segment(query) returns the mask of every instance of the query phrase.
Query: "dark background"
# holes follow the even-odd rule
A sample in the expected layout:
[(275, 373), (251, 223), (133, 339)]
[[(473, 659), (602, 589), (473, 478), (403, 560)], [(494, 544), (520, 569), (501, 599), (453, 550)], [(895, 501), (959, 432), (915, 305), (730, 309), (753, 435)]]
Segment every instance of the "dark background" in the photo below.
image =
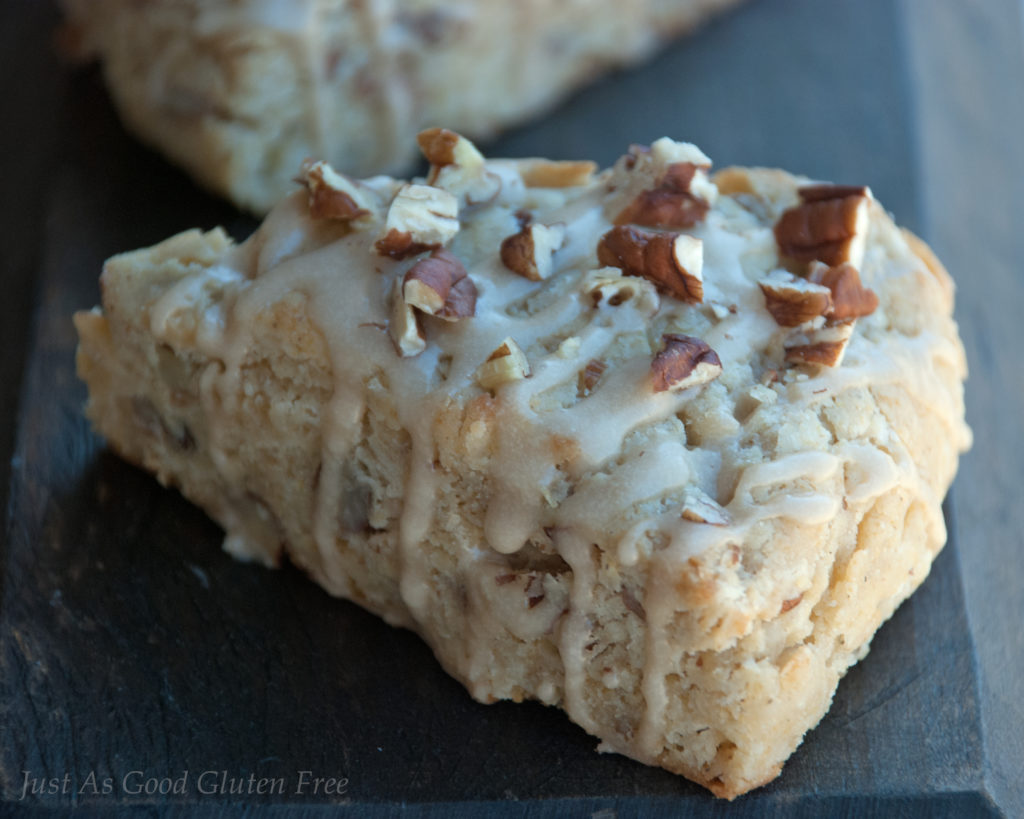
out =
[[(587, 156), (607, 165), (630, 144), (668, 135), (696, 142), (719, 164), (764, 164), (846, 183), (868, 183), (900, 222), (928, 238), (958, 281), (958, 316), (971, 363), (967, 415), (977, 437), (946, 506), (951, 539), (922, 588), (877, 635), (870, 655), (842, 681), (832, 709), (772, 784), (728, 806), (682, 778), (595, 750), (593, 741), (557, 711), (534, 704), (480, 706), (441, 671), (421, 641), (323, 593), (293, 570), (272, 572), (234, 562), (219, 550), (221, 533), (202, 513), (107, 452), (80, 415), (85, 392), (74, 378), (72, 312), (98, 302), (97, 276), (104, 258), (193, 226), (225, 225), (240, 238), (255, 225), (122, 132), (96, 72), (63, 66), (51, 46), (57, 12), (44, 0), (3, 0), (0, 11), (0, 422), (0, 489), (6, 498), (0, 613), (0, 813), (109, 812), (127, 806), (164, 813), (242, 814), (262, 805), (285, 814), (340, 810), (352, 815), (636, 816), (641, 815), (1024, 815), (1024, 465), (1021, 427), (1024, 416), (1024, 192), (1024, 29), (1018, 0), (754, 0), (667, 49), (646, 67), (610, 77), (574, 96), (559, 112), (482, 147), (491, 155)], [(195, 778), (210, 769), (235, 778), (284, 777), (285, 796), (201, 796)], [(149, 777), (189, 777), (187, 795), (159, 797), (125, 795), (120, 780), (134, 769)], [(295, 795), (299, 770), (348, 779), (344, 796)], [(37, 779), (69, 776), (69, 792), (21, 797), (26, 770)], [(79, 793), (90, 774), (115, 781), (110, 795)]]

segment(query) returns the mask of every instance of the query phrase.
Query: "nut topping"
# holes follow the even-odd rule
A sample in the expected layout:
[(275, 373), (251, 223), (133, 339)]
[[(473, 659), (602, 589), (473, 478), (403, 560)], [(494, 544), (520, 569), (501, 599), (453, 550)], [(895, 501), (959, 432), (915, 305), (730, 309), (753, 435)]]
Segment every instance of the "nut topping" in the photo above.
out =
[(471, 141), (452, 131), (441, 128), (432, 128), (418, 133), (417, 140), (422, 152), (431, 165), (427, 178), (428, 184), (448, 191), (457, 197), (461, 205), (472, 205), (491, 201), (501, 190), (501, 179), (496, 175), (487, 171), (484, 158)]
[(582, 285), (583, 293), (589, 296), (594, 308), (600, 308), (605, 305), (612, 307), (617, 307), (631, 300), (634, 307), (653, 315), (659, 308), (660, 300), (656, 289), (649, 281), (632, 277), (625, 277), (619, 269), (610, 267), (590, 272), (585, 278)]
[(607, 178), (609, 194), (605, 204), (605, 216), (617, 225), (633, 223), (648, 227), (677, 228), (691, 227), (701, 221), (717, 196), (717, 188), (708, 179), (707, 172), (711, 165), (710, 159), (694, 145), (661, 138), (649, 147), (631, 146), (629, 153), (618, 161)]
[(849, 262), (859, 267), (863, 257), (871, 196), (869, 189), (861, 187), (826, 185), (812, 185), (799, 190), (803, 203), (784, 212), (774, 227), (775, 237), (781, 254), (801, 262), (820, 261), (832, 266)]
[(361, 219), (371, 214), (372, 206), (363, 189), (350, 178), (338, 173), (325, 161), (306, 160), (301, 167), (298, 181), (306, 186), (309, 194), (308, 200), (310, 216), (315, 219), (330, 219), (349, 222)]
[(519, 346), (511, 337), (507, 337), (501, 344), (476, 371), (476, 379), (479, 385), (485, 389), (493, 389), (505, 383), (524, 379), (530, 375), (530, 368), (528, 360)]
[(681, 515), (685, 520), (698, 523), (704, 523), (716, 526), (725, 526), (731, 524), (731, 517), (725, 509), (696, 487), (688, 487), (684, 493)]
[(591, 393), (608, 366), (601, 359), (591, 359), (587, 363), (583, 370), (579, 371), (577, 383), (577, 393), (579, 397), (585, 397)]
[(829, 287), (790, 276), (771, 276), (758, 282), (766, 300), (766, 306), (778, 325), (785, 327), (795, 327), (828, 313), (832, 308), (832, 295)]
[(615, 224), (620, 225), (632, 223), (650, 227), (665, 228), (690, 228), (703, 220), (710, 206), (708, 202), (691, 192), (691, 185), (699, 167), (690, 161), (669, 164), (653, 189), (642, 191), (614, 220)]
[(392, 294), (392, 313), (388, 328), (389, 334), (400, 356), (405, 357), (412, 357), (422, 352), (426, 346), (425, 338), (419, 323), (419, 318), (411, 306), (407, 304), (402, 295), (401, 288), (396, 281)]
[(552, 161), (544, 159), (532, 159), (519, 162), (519, 169), (524, 185), (528, 188), (562, 188), (580, 186), (590, 182), (597, 168), (596, 162), (588, 161)]
[(621, 268), (626, 276), (641, 276), (652, 282), (661, 290), (689, 303), (700, 303), (703, 298), (703, 282), (702, 278), (703, 248), (701, 240), (684, 234), (655, 233), (627, 226), (618, 226), (606, 233), (599, 242), (597, 253), (600, 264)]
[(722, 371), (722, 365), (718, 356), (707, 343), (698, 338), (679, 334), (666, 334), (662, 336), (663, 348), (653, 359), (651, 367), (655, 392), (677, 391), (708, 383), (718, 377)]
[(441, 249), (433, 252), (429, 257), (417, 261), (406, 273), (403, 280), (402, 291), (404, 302), (422, 312), (449, 321), (474, 316), (477, 290), (461, 262), (447, 250)]
[(785, 360), (792, 363), (813, 364), (832, 367), (839, 366), (844, 356), (847, 345), (852, 335), (855, 322), (851, 320), (829, 324), (823, 327), (812, 329), (804, 333), (794, 333), (785, 343)]
[(502, 241), (500, 253), (502, 261), (506, 267), (532, 281), (538, 281), (548, 278), (552, 271), (552, 255), (563, 244), (565, 237), (565, 228), (563, 224), (547, 225), (535, 223), (524, 225), (519, 233), (509, 236)]
[(824, 314), (834, 320), (845, 320), (870, 315), (878, 306), (879, 300), (874, 291), (862, 285), (858, 271), (853, 265), (847, 263), (830, 268), (823, 264), (815, 264), (808, 277), (810, 282), (828, 288), (831, 294), (832, 309)]
[(400, 189), (391, 204), (387, 216), (383, 235), (375, 244), (378, 253), (396, 259), (402, 259), (425, 251), (440, 248), (459, 231), (458, 204), (452, 193), (426, 185), (407, 184)]

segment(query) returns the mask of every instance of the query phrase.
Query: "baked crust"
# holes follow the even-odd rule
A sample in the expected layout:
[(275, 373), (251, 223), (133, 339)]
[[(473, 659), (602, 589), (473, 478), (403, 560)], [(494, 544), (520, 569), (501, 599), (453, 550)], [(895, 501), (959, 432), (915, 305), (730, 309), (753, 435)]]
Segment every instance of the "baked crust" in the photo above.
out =
[[(923, 580), (946, 535), (940, 505), (971, 436), (963, 420), (964, 355), (952, 316), (952, 281), (923, 243), (899, 229), (872, 198), (859, 224), (858, 287), (875, 295), (854, 320), (835, 306), (847, 290), (834, 288), (818, 316), (796, 327), (778, 323), (765, 292), (818, 291), (796, 280), (851, 280), (784, 263), (772, 228), (799, 202), (803, 180), (780, 171), (729, 168), (715, 185), (704, 172), (710, 162), (694, 146), (665, 140), (627, 154), (612, 169), (565, 187), (531, 187), (538, 160), (486, 161), (455, 134), (453, 159), (430, 175), (439, 194), (415, 198), (399, 180), (336, 183), (359, 202), (359, 219), (312, 217), (306, 190), (285, 199), (251, 238), (237, 247), (221, 231), (184, 233), (154, 247), (111, 258), (102, 273), (103, 308), (77, 314), (79, 375), (89, 384), (88, 415), (115, 449), (203, 507), (226, 531), (226, 550), (274, 566), (284, 554), (324, 587), (424, 636), (445, 668), (480, 701), (535, 699), (560, 706), (607, 749), (670, 769), (729, 799), (768, 781), (827, 710), (842, 673), (866, 653), (873, 633)], [(664, 191), (680, 162), (696, 166), (684, 192), (707, 205), (702, 220), (684, 231), (634, 226), (644, 243), (623, 249), (623, 268), (601, 266), (599, 245), (624, 209), (646, 191)], [(546, 278), (526, 276), (502, 263), (501, 243), (526, 225), (559, 226)], [(442, 245), (397, 260), (377, 247), (388, 226)], [(839, 361), (793, 357), (794, 339), (811, 346), (829, 333), (842, 336)], [(667, 290), (664, 265), (684, 266), (703, 286), (699, 301)], [(438, 200), (442, 192), (458, 202), (457, 224), (409, 211), (409, 202)], [(467, 280), (474, 287), (474, 306), (444, 314), (444, 306)], [(440, 259), (426, 276), (413, 273), (427, 259)], [(471, 200), (484, 187), (498, 191), (485, 203)]]
[(128, 129), (181, 165), (203, 185), (260, 214), (288, 192), (296, 168), (307, 155), (322, 158), (355, 175), (404, 171), (414, 158), (414, 134), (439, 122), (482, 139), (551, 107), (571, 90), (609, 69), (642, 60), (667, 38), (693, 28), (711, 14), (738, 0), (582, 0), (451, 3), (438, 0), (120, 0), (61, 0), (81, 54), (99, 58), (112, 97)]

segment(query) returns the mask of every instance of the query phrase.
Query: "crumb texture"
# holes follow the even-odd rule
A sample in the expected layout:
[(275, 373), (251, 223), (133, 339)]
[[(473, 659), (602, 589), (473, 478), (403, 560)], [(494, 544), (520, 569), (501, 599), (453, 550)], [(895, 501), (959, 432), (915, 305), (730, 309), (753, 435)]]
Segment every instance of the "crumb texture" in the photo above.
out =
[(946, 536), (940, 505), (971, 436), (963, 421), (964, 354), (952, 319), (952, 281), (921, 241), (899, 230), (867, 189), (814, 184), (780, 171), (732, 168), (711, 176), (709, 159), (694, 146), (665, 139), (632, 149), (610, 169), (541, 160), (487, 160), (457, 132), (433, 130), (420, 139), (431, 168), (423, 180), (351, 179), (318, 162), (303, 165), (301, 188), (281, 202), (252, 237), (236, 246), (220, 231), (190, 231), (107, 262), (102, 277), (103, 307), (77, 314), (79, 372), (89, 386), (88, 415), (113, 447), (204, 508), (225, 529), (228, 552), (274, 566), (285, 556), (327, 589), (424, 636), (445, 668), (482, 701), (535, 699), (559, 706), (610, 750), (680, 773), (729, 798), (769, 781), (828, 708), (841, 675), (866, 652), (875, 630), (922, 581)]

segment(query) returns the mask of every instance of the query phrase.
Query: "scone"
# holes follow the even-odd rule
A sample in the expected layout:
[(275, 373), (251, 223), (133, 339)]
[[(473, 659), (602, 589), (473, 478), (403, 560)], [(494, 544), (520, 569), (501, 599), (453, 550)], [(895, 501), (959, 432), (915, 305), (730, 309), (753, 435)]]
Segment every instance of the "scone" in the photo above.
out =
[(668, 37), (692, 28), (714, 11), (736, 3), (732, 0), (355, 0), (63, 0), (80, 52), (100, 59), (110, 92), (128, 128), (183, 166), (205, 186), (256, 212), (264, 212), (290, 191), (296, 168), (305, 157), (316, 155), (355, 175), (401, 171), (414, 158), (413, 137), (422, 128), (442, 124), (482, 138), (551, 106), (573, 88), (605, 70), (642, 59)]
[(419, 135), (430, 175), (407, 183), (384, 176), (358, 182), (317, 161), (302, 166), (300, 188), (278, 205), (251, 238), (237, 246), (221, 231), (191, 231), (107, 262), (102, 276), (103, 308), (77, 314), (79, 375), (89, 384), (88, 416), (116, 450), (201, 506), (225, 529), (228, 552), (273, 566), (286, 557), (327, 589), (422, 635), (445, 668), (480, 701), (535, 699), (562, 708), (608, 750), (677, 772), (729, 799), (768, 781), (827, 710), (842, 673), (865, 654), (874, 631), (923, 580), (946, 535), (940, 504), (971, 436), (963, 420), (964, 355), (953, 318), (952, 281), (924, 244), (895, 225), (867, 188), (813, 183), (780, 171), (733, 168), (709, 178), (710, 160), (695, 146), (666, 139), (630, 151), (605, 173), (584, 162), (485, 160), (467, 139), (437, 128)]

